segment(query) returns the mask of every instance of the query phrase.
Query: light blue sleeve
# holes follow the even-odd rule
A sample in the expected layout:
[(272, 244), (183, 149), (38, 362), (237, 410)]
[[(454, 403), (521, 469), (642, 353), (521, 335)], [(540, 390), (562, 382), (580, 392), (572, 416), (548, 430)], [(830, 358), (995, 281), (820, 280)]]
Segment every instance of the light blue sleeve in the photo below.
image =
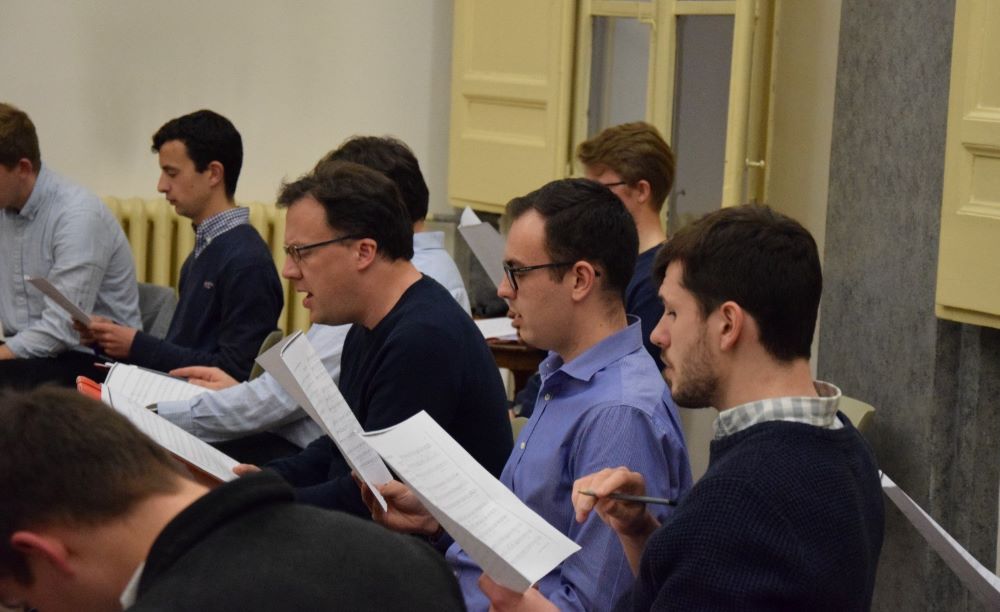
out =
[[(217, 442), (275, 429), (301, 419), (309, 419), (306, 414), (270, 374), (265, 373), (257, 378), (214, 393), (206, 393), (187, 401), (158, 403), (157, 408), (161, 416), (202, 439), (209, 442)], [(339, 380), (340, 362), (344, 340), (350, 325), (330, 326), (316, 324), (305, 334), (318, 353), (325, 367), (335, 382)]]

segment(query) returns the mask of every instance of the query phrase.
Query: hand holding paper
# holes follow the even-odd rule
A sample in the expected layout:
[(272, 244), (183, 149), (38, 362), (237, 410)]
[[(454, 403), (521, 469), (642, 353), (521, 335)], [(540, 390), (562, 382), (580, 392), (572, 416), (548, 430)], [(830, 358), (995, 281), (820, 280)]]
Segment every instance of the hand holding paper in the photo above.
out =
[(405, 485), (399, 481), (393, 480), (379, 487), (379, 491), (387, 504), (385, 508), (381, 506), (368, 487), (363, 482), (359, 482), (361, 489), (363, 501), (370, 511), (375, 522), (397, 532), (427, 535), (433, 535), (439, 530), (440, 525), (423, 505), (415, 494)]
[(387, 507), (377, 487), (392, 480), (392, 476), (378, 455), (356, 435), (363, 431), (357, 419), (323, 365), (318, 355), (306, 336), (299, 331), (257, 358), (258, 363), (268, 371), (324, 431), (330, 437), (353, 471), (363, 479), (383, 509)]

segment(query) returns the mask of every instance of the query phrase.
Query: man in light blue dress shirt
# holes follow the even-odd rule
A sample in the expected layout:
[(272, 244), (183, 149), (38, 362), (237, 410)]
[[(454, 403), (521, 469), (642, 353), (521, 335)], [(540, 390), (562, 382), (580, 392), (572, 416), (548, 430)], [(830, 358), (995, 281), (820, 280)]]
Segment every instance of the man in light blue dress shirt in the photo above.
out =
[(41, 162), (36, 129), (24, 111), (0, 102), (0, 323), (7, 339), (0, 347), (0, 386), (29, 388), (48, 381), (72, 386), (78, 373), (100, 378), (103, 373), (94, 367), (95, 356), (81, 345), (68, 314), (27, 283), (25, 277), (46, 278), (84, 312), (136, 326), (141, 324), (134, 264), (128, 242), (117, 220), (96, 195), (56, 174)]
[[(534, 413), (521, 432), (499, 480), (532, 509), (582, 548), (534, 585), (561, 610), (607, 610), (632, 583), (632, 575), (616, 534), (596, 517), (577, 523), (571, 501), (573, 480), (606, 465), (622, 465), (651, 477), (650, 494), (675, 500), (691, 487), (691, 475), (678, 415), (661, 376), (642, 342), (639, 320), (624, 313), (624, 292), (633, 271), (638, 246), (635, 225), (615, 195), (599, 183), (579, 179), (554, 182), (507, 205), (513, 220), (505, 248), (505, 279), (497, 293), (509, 302), (514, 324), (524, 342), (551, 351), (540, 367), (542, 384)], [(369, 494), (366, 499), (376, 521), (398, 530), (416, 531), (448, 540), (403, 484), (394, 481), (381, 488), (391, 508), (384, 513)], [(478, 585), (483, 570), (456, 544), (451, 545), (446, 555), (459, 580), (468, 609), (486, 611), (490, 604)], [(669, 511), (660, 507), (654, 511), (664, 518)]]
[[(159, 414), (202, 439), (215, 444), (236, 458), (248, 463), (259, 464), (281, 455), (293, 454), (324, 434), (269, 373), (240, 384), (215, 368), (182, 368), (173, 373), (189, 378), (194, 383), (220, 390), (212, 394), (207, 393), (187, 401), (163, 402), (158, 404)], [(422, 273), (435, 279), (451, 293), (466, 312), (470, 311), (469, 297), (456, 265), (444, 248), (444, 233), (423, 231), (428, 208), (429, 194), (416, 158), (404, 143), (390, 137), (353, 137), (325, 156), (317, 165), (316, 170), (334, 161), (349, 161), (366, 165), (385, 174), (398, 185), (414, 228), (412, 264)], [(339, 381), (341, 351), (350, 325), (334, 326), (315, 324), (305, 333), (334, 381)]]

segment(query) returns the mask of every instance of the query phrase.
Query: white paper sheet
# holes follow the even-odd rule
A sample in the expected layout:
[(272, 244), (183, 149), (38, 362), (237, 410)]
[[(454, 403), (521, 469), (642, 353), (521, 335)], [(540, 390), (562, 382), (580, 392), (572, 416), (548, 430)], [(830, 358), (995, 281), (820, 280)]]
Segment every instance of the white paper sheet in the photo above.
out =
[(72, 302), (50, 282), (47, 279), (25, 276), (25, 281), (29, 283), (38, 289), (64, 310), (69, 313), (72, 319), (86, 326), (90, 325), (90, 317), (80, 309), (77, 305)]
[(894, 503), (964, 585), (985, 605), (986, 609), (1000, 609), (1000, 578), (981, 564), (953, 538), (931, 517), (891, 480), (888, 476), (883, 473), (881, 479), (883, 490), (890, 500)]
[(363, 479), (385, 510), (386, 504), (376, 486), (392, 481), (392, 476), (379, 456), (355, 434), (363, 431), (356, 417), (323, 365), (318, 355), (306, 336), (299, 331), (260, 356), (256, 359), (299, 404), (332, 440), (353, 470)]
[(458, 231), (463, 237), (495, 287), (499, 287), (502, 282), (504, 275), (502, 264), (505, 246), (505, 240), (496, 229), (487, 223), (480, 223), (476, 225), (459, 226)]
[(480, 224), (482, 221), (471, 208), (467, 206), (463, 211), (460, 218), (459, 227), (463, 227)]
[(522, 593), (581, 547), (545, 521), (481, 466), (425, 412), (421, 412), (390, 429), (362, 434), (362, 438), (386, 460), (444, 528), (495, 582)]
[(508, 317), (496, 317), (498, 318), (476, 319), (475, 323), (484, 337), (488, 339), (492, 338), (516, 340), (518, 338), (517, 331), (512, 324), (512, 320)]
[(175, 377), (159, 372), (124, 363), (114, 363), (108, 373), (103, 386), (111, 388), (112, 392), (127, 396), (142, 406), (147, 406), (163, 401), (186, 401), (204, 393), (212, 393), (212, 390), (197, 386)]
[(239, 463), (232, 458), (142, 406), (132, 398), (103, 386), (102, 391), (102, 400), (127, 418), (140, 430), (168, 451), (219, 479), (225, 482), (237, 478), (232, 470)]

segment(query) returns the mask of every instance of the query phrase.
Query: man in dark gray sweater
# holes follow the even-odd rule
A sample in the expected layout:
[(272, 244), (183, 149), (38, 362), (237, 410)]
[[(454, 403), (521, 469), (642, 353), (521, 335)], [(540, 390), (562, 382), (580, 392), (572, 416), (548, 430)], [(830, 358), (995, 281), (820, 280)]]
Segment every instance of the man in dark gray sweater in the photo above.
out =
[(202, 610), (242, 612), (285, 610), (464, 610), (456, 581), (440, 556), (427, 545), (350, 516), (294, 503), (292, 490), (273, 474), (252, 475), (210, 490), (194, 481), (177, 462), (114, 410), (72, 391), (45, 389), (0, 398), (0, 606), (57, 612)]

